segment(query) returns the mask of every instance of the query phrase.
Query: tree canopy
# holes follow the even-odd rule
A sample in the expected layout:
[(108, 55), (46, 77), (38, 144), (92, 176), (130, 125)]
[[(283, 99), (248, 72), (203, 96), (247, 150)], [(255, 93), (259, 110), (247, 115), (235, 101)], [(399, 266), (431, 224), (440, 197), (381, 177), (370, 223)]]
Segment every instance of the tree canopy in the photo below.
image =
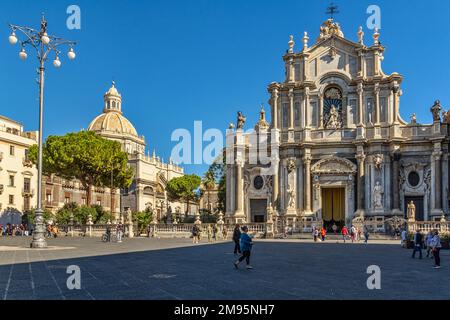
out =
[[(43, 147), (43, 169), (46, 174), (55, 174), (66, 179), (78, 179), (87, 191), (87, 204), (91, 205), (91, 187), (95, 186), (100, 187), (126, 188), (131, 184), (133, 176), (133, 171), (128, 166), (128, 157), (127, 153), (121, 150), (121, 146), (119, 142), (106, 139), (91, 131), (82, 131), (75, 133), (69, 133), (63, 136), (49, 136), (46, 141)], [(30, 148), (29, 155), (31, 160), (36, 164), (38, 156), (38, 149), (36, 145)]]
[(200, 177), (194, 174), (190, 175), (186, 175), (179, 177), (174, 178), (169, 181), (166, 187), (167, 192), (169, 197), (173, 200), (179, 200), (183, 201), (187, 203), (186, 214), (189, 210), (189, 202), (197, 202), (197, 196), (196, 191), (200, 185), (201, 181)]

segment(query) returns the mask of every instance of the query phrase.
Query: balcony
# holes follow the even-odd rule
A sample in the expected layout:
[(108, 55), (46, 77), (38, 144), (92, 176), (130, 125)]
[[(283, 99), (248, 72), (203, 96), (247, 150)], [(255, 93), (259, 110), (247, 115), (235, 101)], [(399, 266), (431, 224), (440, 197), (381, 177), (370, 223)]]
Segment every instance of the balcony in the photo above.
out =
[(33, 165), (32, 161), (28, 158), (27, 157), (23, 157), (22, 162), (24, 167), (30, 167), (30, 169)]
[(35, 190), (33, 189), (27, 188), (23, 188), (22, 191), (22, 196), (25, 197), (33, 197), (35, 194)]
[(45, 207), (50, 208), (57, 208), (59, 205), (57, 201), (53, 201), (52, 199), (52, 201), (46, 200), (44, 203)]

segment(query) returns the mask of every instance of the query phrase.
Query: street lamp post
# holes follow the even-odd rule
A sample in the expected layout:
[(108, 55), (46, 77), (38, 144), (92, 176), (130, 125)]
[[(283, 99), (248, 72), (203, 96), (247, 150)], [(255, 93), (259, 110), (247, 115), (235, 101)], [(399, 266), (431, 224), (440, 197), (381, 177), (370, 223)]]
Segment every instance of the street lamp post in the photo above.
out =
[(24, 47), (29, 46), (33, 47), (36, 51), (39, 63), (39, 122), (38, 145), (38, 168), (37, 206), (35, 212), (35, 227), (33, 233), (33, 239), (30, 245), (33, 248), (45, 248), (47, 245), (45, 238), (45, 226), (43, 217), (42, 200), (42, 182), (43, 144), (43, 108), (45, 65), (46, 60), (51, 52), (55, 53), (55, 57), (52, 64), (57, 68), (61, 67), (61, 62), (59, 58), (61, 51), (57, 48), (64, 45), (69, 47), (68, 58), (71, 60), (75, 59), (75, 53), (73, 48), (76, 43), (72, 41), (65, 40), (59, 37), (53, 36), (47, 34), (47, 23), (43, 15), (39, 31), (28, 27), (21, 26), (10, 24), (11, 33), (8, 39), (11, 45), (15, 45), (19, 40), (16, 35), (17, 30), (25, 36), (25, 41), (20, 41), (21, 47), (19, 56), (23, 61), (28, 57)]

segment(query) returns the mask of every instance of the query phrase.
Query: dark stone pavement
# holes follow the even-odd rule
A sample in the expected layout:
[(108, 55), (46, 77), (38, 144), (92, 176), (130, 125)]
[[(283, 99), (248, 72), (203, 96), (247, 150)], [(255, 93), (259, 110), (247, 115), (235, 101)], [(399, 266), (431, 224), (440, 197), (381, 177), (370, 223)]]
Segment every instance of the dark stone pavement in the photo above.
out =
[[(239, 300), (258, 299), (450, 299), (450, 251), (442, 251), (442, 268), (438, 270), (432, 269), (433, 263), (430, 259), (411, 259), (411, 250), (402, 249), (396, 241), (369, 245), (331, 242), (317, 243), (310, 241), (256, 240), (252, 254), (252, 264), (255, 270), (246, 270), (243, 265), (236, 271), (231, 263), (236, 259), (232, 253), (233, 246), (231, 242), (192, 246), (190, 239), (125, 239), (122, 244), (102, 243), (98, 238), (62, 238), (49, 240), (49, 245), (56, 248), (42, 250), (28, 249), (30, 238), (15, 237), (11, 238), (0, 238), (0, 299), (210, 299), (219, 300), (234, 299)], [(70, 265), (78, 265), (81, 270), (81, 290), (69, 290), (66, 285), (67, 277), (66, 268)], [(366, 272), (368, 265), (378, 265), (381, 269), (381, 290), (369, 290), (365, 284), (369, 276)]]

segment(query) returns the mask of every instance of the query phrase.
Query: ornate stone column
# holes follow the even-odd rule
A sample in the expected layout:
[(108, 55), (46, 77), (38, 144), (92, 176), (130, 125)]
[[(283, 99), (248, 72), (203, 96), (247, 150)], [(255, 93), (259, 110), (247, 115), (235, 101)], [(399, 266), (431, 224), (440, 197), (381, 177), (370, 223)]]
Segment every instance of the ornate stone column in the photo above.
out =
[(434, 174), (435, 180), (435, 200), (434, 207), (436, 211), (442, 211), (441, 184), (441, 160), (442, 152), (440, 151), (434, 151), (432, 155), (435, 165), (435, 176)]
[(290, 142), (294, 142), (294, 94), (293, 89), (290, 89), (288, 94), (289, 100), (290, 109), (289, 112), (290, 117), (289, 118), (289, 122), (288, 141)]
[(392, 166), (392, 186), (393, 208), (393, 214), (401, 214), (400, 207), (400, 196), (399, 179), (400, 175), (399, 164), (400, 157), (399, 154), (394, 153), (392, 156), (393, 161)]
[(381, 138), (380, 116), (381, 111), (380, 104), (380, 98), (379, 96), (380, 92), (380, 88), (378, 83), (376, 83), (374, 88), (375, 102), (375, 138)]
[(235, 175), (236, 179), (236, 205), (235, 216), (242, 216), (244, 215), (243, 208), (243, 177), (242, 172), (243, 168), (241, 164), (241, 162), (237, 162), (235, 167), (236, 173)]
[(323, 127), (323, 93), (321, 92), (319, 92), (319, 97), (318, 95), (319, 101), (319, 107), (318, 114), (319, 128), (322, 129)]
[(364, 214), (365, 208), (364, 200), (365, 184), (365, 161), (366, 155), (362, 152), (361, 152), (356, 156), (357, 162), (357, 214)]
[(306, 215), (311, 213), (311, 157), (309, 149), (305, 149), (305, 154), (303, 158), (304, 166), (305, 170), (304, 179), (304, 192), (305, 198), (304, 203), (305, 205), (304, 210), (304, 214)]
[(274, 88), (272, 92), (273, 106), (272, 122), (273, 121), (272, 127), (274, 128), (278, 128), (278, 89), (276, 88)]

